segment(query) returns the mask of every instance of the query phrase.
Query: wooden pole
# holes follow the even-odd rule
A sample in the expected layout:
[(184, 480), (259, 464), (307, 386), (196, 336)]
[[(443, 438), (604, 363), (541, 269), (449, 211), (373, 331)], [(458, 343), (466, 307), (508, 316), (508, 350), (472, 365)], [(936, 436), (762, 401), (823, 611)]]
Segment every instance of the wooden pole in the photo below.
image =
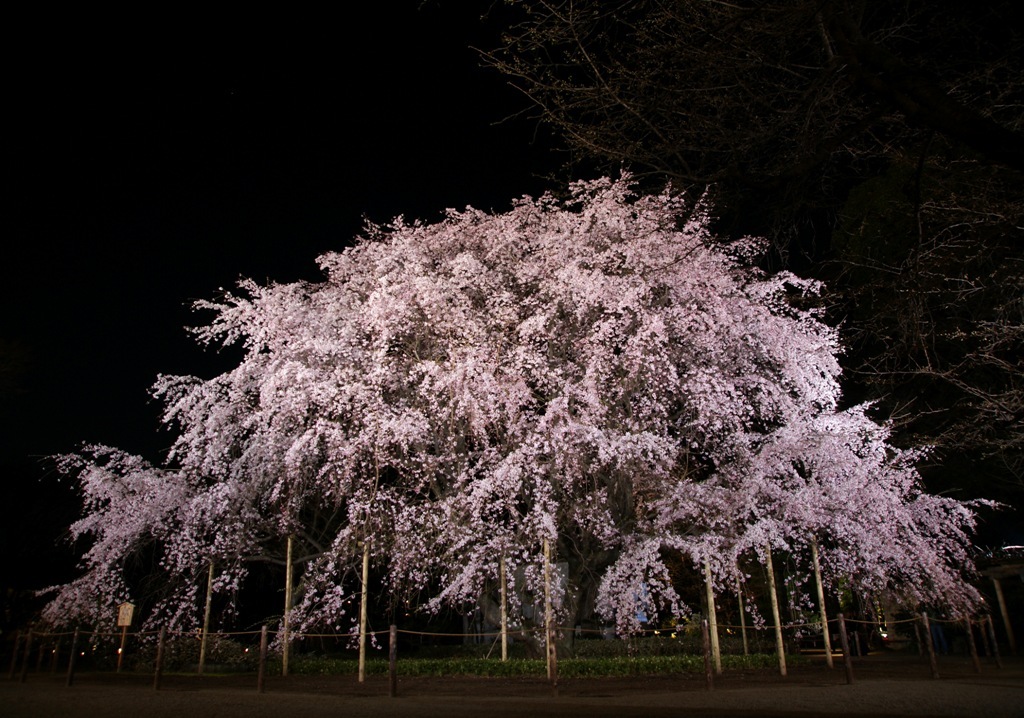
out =
[(850, 652), (849, 641), (844, 616), (840, 611), (837, 615), (837, 620), (840, 632), (841, 647), (843, 652), (846, 674), (847, 684), (854, 684), (854, 677), (852, 659)]
[(66, 686), (69, 687), (73, 685), (74, 679), (74, 673), (75, 665), (78, 653), (79, 629), (76, 628), (73, 635), (71, 644), (66, 681)]
[(358, 671), (358, 682), (361, 683), (365, 682), (366, 644), (367, 624), (368, 579), (369, 559), (369, 542), (364, 539), (363, 544), (362, 579), (362, 584), (360, 612), (359, 652)]
[(507, 599), (507, 583), (505, 558), (503, 554), (500, 561), (500, 586), (501, 608), (501, 658), (502, 662), (507, 662), (508, 658), (508, 632)]
[(708, 615), (711, 651), (715, 674), (722, 675), (722, 666), (718, 632), (717, 625), (717, 617), (713, 587), (711, 570), (709, 561), (705, 557), (704, 564), (706, 595), (708, 607)]
[(987, 618), (987, 622), (989, 634), (992, 643), (993, 653), (998, 669), (1003, 667), (997, 640), (994, 628), (994, 623), (990, 614)]
[(920, 626), (918, 621), (914, 621), (913, 624), (919, 656), (923, 656), (924, 652), (924, 642), (921, 635)]
[(745, 618), (745, 608), (744, 604), (741, 580), (738, 574), (736, 580), (736, 591), (738, 602), (744, 656), (749, 655), (749, 648), (746, 623)]
[(200, 654), (197, 674), (202, 675), (204, 671), (207, 647), (212, 599), (212, 587), (214, 576), (214, 565), (212, 559), (208, 571), (208, 577), (205, 601), (204, 618), (201, 641)]
[(26, 634), (25, 644), (22, 662), (20, 678), (20, 682), (24, 683), (26, 681), (29, 661), (31, 653), (31, 647), (33, 635), (31, 627)]
[(397, 626), (391, 623), (389, 631), (389, 696), (393, 698), (397, 696)]
[(992, 577), (996, 595), (1008, 640), (1009, 646), (1012, 654), (1016, 655), (1017, 650), (1015, 637), (1001, 583), (1000, 579)]
[(259, 654), (258, 673), (257, 685), (258, 693), (265, 693), (265, 671), (268, 648), (268, 626), (264, 624), (261, 629), (260, 650)]
[(50, 670), (51, 673), (56, 673), (59, 660), (59, 656), (62, 639), (59, 635), (55, 640), (51, 655)]
[(19, 628), (15, 632), (12, 652), (9, 670), (9, 680), (13, 680), (17, 671), (17, 661), (21, 638), (21, 632)]
[(293, 582), (293, 536), (289, 535), (287, 539), (286, 551), (285, 601), (283, 618), (282, 655), (282, 676), (288, 676), (290, 652), (290, 616), (292, 600)]
[(782, 630), (781, 619), (779, 607), (770, 545), (766, 547), (766, 565), (773, 618), (775, 624), (776, 646), (779, 664), (780, 673), (784, 678), (787, 674), (784, 643)]
[(163, 670), (163, 662), (165, 653), (166, 635), (166, 627), (162, 626), (160, 629), (154, 671), (154, 681), (153, 686), (154, 690), (160, 690)]
[(832, 653), (830, 633), (819, 561), (818, 549), (815, 537), (811, 536), (811, 552), (821, 619), (823, 638), (823, 644), (827, 665), (830, 669), (834, 668)]
[(119, 650), (118, 648), (117, 659), (116, 672), (120, 672), (122, 668), (122, 664), (125, 652), (128, 626), (122, 626), (122, 632)]
[(968, 614), (964, 618), (964, 623), (969, 650), (976, 673), (982, 672), (973, 630), (973, 622)]
[(939, 678), (936, 655), (927, 612), (921, 612), (922, 629), (925, 635), (927, 650), (928, 650), (931, 673), (931, 676), (934, 680)]
[(708, 620), (706, 618), (702, 620), (701, 626), (706, 688), (709, 691), (713, 690), (713, 679), (712, 660), (711, 653), (712, 653)]
[(37, 651), (37, 657), (35, 671), (39, 674), (42, 670), (42, 666), (45, 653), (45, 649), (46, 645), (44, 641), (40, 639)]

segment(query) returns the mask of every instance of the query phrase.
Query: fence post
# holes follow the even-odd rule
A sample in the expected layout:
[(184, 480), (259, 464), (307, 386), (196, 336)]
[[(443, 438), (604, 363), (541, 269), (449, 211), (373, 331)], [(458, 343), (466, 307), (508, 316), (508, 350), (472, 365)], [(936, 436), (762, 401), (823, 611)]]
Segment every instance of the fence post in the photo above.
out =
[(21, 635), (20, 629), (15, 631), (12, 653), (9, 671), (9, 680), (13, 680), (16, 674), (18, 651), (20, 647)]
[(843, 653), (847, 684), (854, 684), (854, 675), (848, 635), (847, 633), (844, 615), (840, 612), (836, 616), (840, 632), (840, 640)]
[(709, 624), (706, 618), (702, 620), (701, 626), (706, 687), (709, 691), (713, 690), (712, 651), (709, 630)]
[(923, 611), (921, 614), (922, 628), (926, 638), (926, 645), (928, 650), (931, 672), (932, 679), (939, 679), (936, 654), (931, 632), (931, 629), (927, 613)]
[(61, 637), (59, 635), (55, 640), (51, 656), (50, 672), (55, 673), (57, 669), (59, 658), (59, 654), (61, 641)]
[(391, 623), (389, 631), (389, 696), (393, 698), (397, 696), (397, 626)]
[(257, 686), (259, 694), (265, 692), (265, 670), (267, 655), (267, 627), (264, 623), (261, 630), (260, 648), (258, 670), (258, 684)]
[(33, 633), (32, 629), (30, 628), (27, 633), (21, 669), (20, 682), (24, 683), (27, 677), (28, 665), (31, 653), (31, 648)]
[(501, 658), (502, 662), (508, 661), (508, 623), (507, 600), (507, 584), (505, 558), (503, 553), (500, 563), (500, 579), (501, 591), (500, 595), (501, 605)]
[(969, 615), (965, 615), (964, 620), (969, 649), (975, 670), (975, 672), (980, 674), (982, 671), (974, 636), (973, 631), (973, 622)]
[(166, 626), (161, 626), (159, 634), (154, 673), (154, 682), (153, 686), (154, 690), (159, 690), (161, 686), (164, 652), (165, 648), (166, 630)]
[(79, 633), (79, 629), (76, 628), (73, 635), (71, 644), (66, 681), (66, 686), (69, 687), (73, 686), (75, 664), (78, 652)]

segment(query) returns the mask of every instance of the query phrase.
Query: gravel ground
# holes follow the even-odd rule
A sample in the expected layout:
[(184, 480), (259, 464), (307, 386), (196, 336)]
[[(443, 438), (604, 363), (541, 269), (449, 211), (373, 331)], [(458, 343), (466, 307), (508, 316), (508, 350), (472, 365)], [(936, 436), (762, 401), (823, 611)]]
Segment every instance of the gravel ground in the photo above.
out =
[(0, 718), (125, 718), (204, 718), (319, 717), (372, 718), (385, 716), (458, 718), (646, 716), (757, 716), (761, 718), (787, 718), (801, 716), (977, 716), (985, 718), (1024, 718), (1024, 659), (1004, 656), (1002, 669), (985, 660), (979, 674), (968, 657), (943, 657), (939, 664), (940, 679), (932, 679), (929, 663), (918, 655), (880, 654), (854, 659), (855, 682), (848, 685), (841, 661), (830, 671), (821, 658), (791, 669), (785, 679), (775, 671), (728, 671), (717, 679), (709, 692), (703, 675), (562, 680), (556, 691), (544, 680), (528, 679), (466, 678), (399, 678), (397, 697), (390, 697), (388, 678), (373, 676), (361, 685), (354, 676), (296, 676), (268, 678), (265, 693), (257, 693), (254, 675), (211, 676), (165, 675), (160, 691), (153, 690), (151, 675), (81, 673), (69, 689), (61, 675), (29, 673), (25, 682), (0, 678)]

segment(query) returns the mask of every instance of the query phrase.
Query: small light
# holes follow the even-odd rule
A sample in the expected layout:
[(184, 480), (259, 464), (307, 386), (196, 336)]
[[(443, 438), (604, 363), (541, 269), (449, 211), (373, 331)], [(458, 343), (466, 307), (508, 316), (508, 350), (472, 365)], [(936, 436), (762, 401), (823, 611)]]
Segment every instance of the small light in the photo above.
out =
[(120, 648), (118, 648), (117, 653), (120, 655), (122, 653), (122, 649)]

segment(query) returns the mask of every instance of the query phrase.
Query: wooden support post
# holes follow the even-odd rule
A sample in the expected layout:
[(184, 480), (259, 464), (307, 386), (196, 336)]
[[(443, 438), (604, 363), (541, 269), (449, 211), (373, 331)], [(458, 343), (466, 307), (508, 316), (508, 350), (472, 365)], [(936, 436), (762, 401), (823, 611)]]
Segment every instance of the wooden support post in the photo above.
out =
[(708, 617), (710, 636), (710, 644), (715, 673), (721, 676), (722, 672), (721, 656), (717, 626), (717, 617), (713, 587), (711, 570), (709, 561), (705, 558), (704, 566), (706, 593), (706, 599), (708, 606)]
[(500, 561), (500, 588), (501, 610), (501, 658), (502, 662), (507, 662), (508, 658), (508, 627), (507, 604), (507, 583), (505, 558), (503, 554)]
[(68, 668), (66, 679), (66, 687), (72, 687), (74, 680), (74, 673), (76, 660), (78, 656), (79, 633), (79, 629), (76, 628), (73, 635), (71, 645), (69, 657)]
[(24, 651), (22, 661), (20, 678), (20, 682), (24, 683), (26, 681), (29, 661), (31, 652), (33, 633), (32, 629), (29, 629), (26, 635)]
[(776, 646), (780, 673), (784, 678), (787, 674), (785, 654), (785, 650), (778, 599), (777, 595), (775, 578), (770, 545), (766, 547), (766, 565), (773, 619), (775, 624)]
[(117, 659), (116, 672), (121, 672), (124, 655), (125, 654), (127, 635), (127, 625), (122, 625), (122, 632), (119, 649), (118, 648)]
[(166, 627), (162, 626), (159, 633), (156, 657), (154, 668), (154, 681), (153, 686), (154, 690), (160, 690), (163, 670), (163, 662), (165, 653), (166, 635)]
[(925, 635), (931, 672), (931, 676), (934, 680), (939, 678), (935, 648), (931, 633), (931, 629), (927, 613), (922, 611), (921, 616), (922, 629)]
[(389, 631), (389, 696), (393, 698), (397, 696), (397, 626), (391, 623)]
[(56, 673), (59, 660), (61, 641), (60, 636), (57, 636), (54, 642), (52, 652), (51, 650), (50, 673)]
[(823, 644), (827, 665), (830, 669), (834, 668), (832, 653), (830, 632), (829, 627), (823, 585), (820, 568), (818, 549), (815, 537), (811, 536), (811, 548), (812, 562), (816, 585), (823, 636)]
[(1012, 654), (1016, 655), (1017, 650), (1015, 637), (1001, 583), (1000, 579), (992, 578), (994, 587), (1009, 645)]
[(964, 623), (969, 650), (976, 673), (982, 672), (973, 630), (973, 622), (968, 614), (964, 618)]
[(359, 652), (358, 669), (358, 683), (365, 683), (366, 642), (368, 617), (367, 619), (368, 587), (369, 549), (369, 541), (363, 540), (362, 581), (360, 612)]
[(212, 599), (212, 587), (214, 576), (214, 565), (212, 559), (208, 571), (208, 578), (206, 590), (204, 616), (201, 640), (200, 653), (198, 665), (198, 674), (202, 675), (204, 671), (206, 657), (211, 609)]
[(257, 685), (258, 693), (265, 693), (265, 672), (268, 648), (268, 626), (264, 624), (261, 629), (260, 649), (259, 653), (258, 674)]
[(924, 652), (924, 642), (921, 635), (920, 626), (918, 621), (914, 621), (913, 624), (919, 656), (923, 656)]
[(994, 627), (994, 623), (990, 614), (987, 618), (987, 622), (989, 634), (992, 644), (994, 657), (998, 668), (1002, 668), (1003, 666)]
[(843, 652), (847, 684), (854, 684), (854, 677), (852, 658), (850, 652), (849, 641), (844, 616), (841, 612), (837, 614), (837, 621), (839, 626), (841, 647)]
[(736, 580), (736, 590), (741, 628), (742, 640), (744, 655), (749, 655), (749, 647), (745, 617), (745, 610), (741, 580), (738, 574)]
[(705, 675), (706, 689), (710, 691), (713, 690), (713, 679), (712, 660), (711, 653), (712, 653), (708, 620), (704, 618), (701, 625)]
[(9, 680), (13, 680), (16, 674), (17, 666), (17, 661), (21, 639), (21, 632), (19, 628), (15, 632), (9, 671)]
[(45, 653), (46, 645), (45, 641), (41, 638), (38, 643), (36, 666), (35, 667), (35, 672), (39, 674), (42, 670), (42, 666)]
[(283, 616), (282, 657), (282, 676), (288, 676), (291, 637), (290, 632), (290, 615), (292, 602), (293, 580), (293, 536), (289, 535), (287, 539), (286, 550), (285, 602)]

